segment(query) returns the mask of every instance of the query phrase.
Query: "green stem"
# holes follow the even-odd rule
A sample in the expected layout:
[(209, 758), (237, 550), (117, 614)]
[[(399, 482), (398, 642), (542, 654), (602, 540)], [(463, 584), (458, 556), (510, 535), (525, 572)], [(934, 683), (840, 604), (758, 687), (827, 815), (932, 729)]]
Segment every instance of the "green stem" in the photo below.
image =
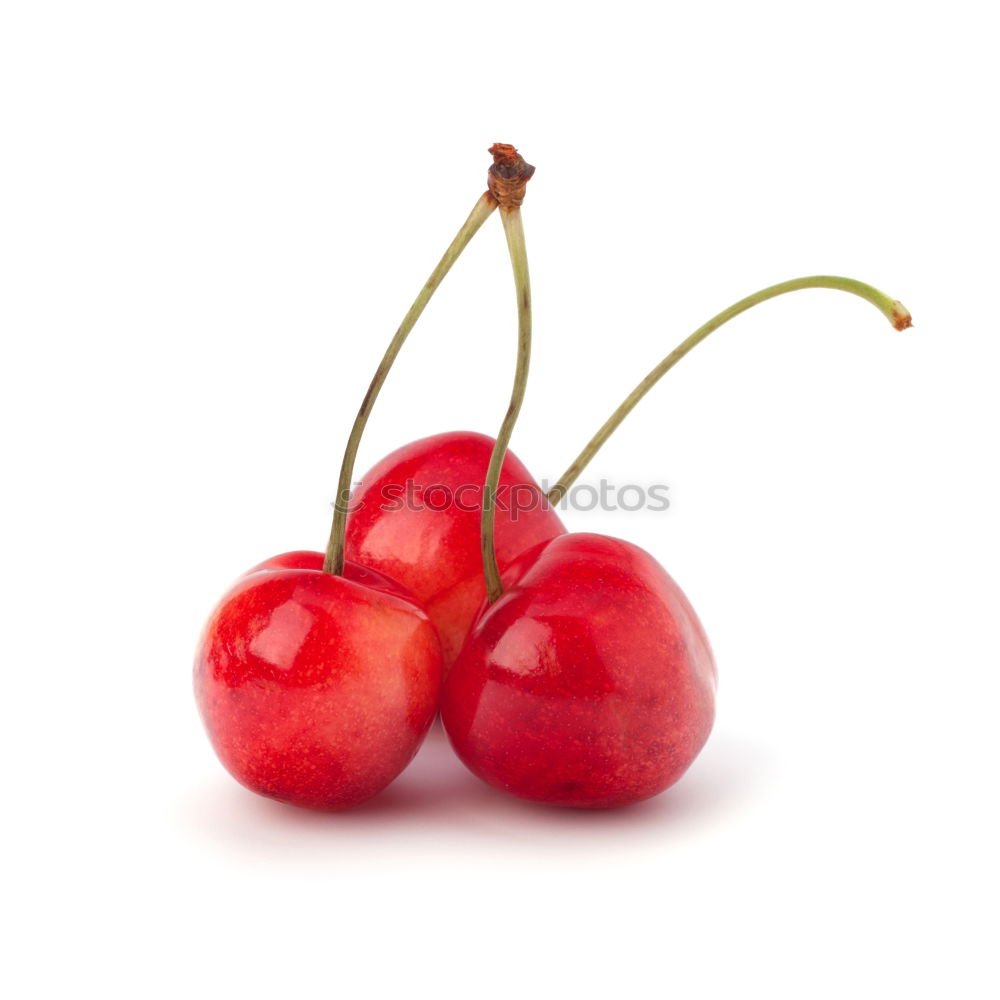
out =
[(466, 246), (497, 206), (495, 198), (488, 191), (482, 195), (413, 303), (389, 345), (376, 371), (353, 424), (342, 462), (334, 507), (334, 515), (323, 566), (324, 572), (339, 576), (343, 572), (346, 525), (353, 472), (360, 441), (376, 399), (395, 360), (407, 337), (434, 293)]
[(503, 208), (500, 213), (504, 228), (514, 275), (518, 312), (518, 350), (515, 377), (509, 405), (491, 454), (484, 488), (481, 521), (481, 539), (482, 557), (488, 602), (492, 603), (504, 593), (496, 555), (494, 534), (495, 520), (495, 501), (503, 462), (525, 395), (530, 359), (532, 321), (530, 283), (522, 220), (519, 206), (509, 209)]
[(555, 505), (560, 501), (605, 442), (652, 387), (687, 354), (714, 331), (736, 316), (758, 304), (786, 293), (809, 288), (825, 288), (847, 292), (861, 297), (879, 309), (899, 331), (911, 326), (910, 314), (903, 305), (871, 286), (853, 279), (831, 276), (811, 276), (788, 281), (765, 288), (739, 301), (717, 315), (700, 327), (678, 346), (646, 376), (616, 410), (585, 447), (546, 496), (550, 504)]

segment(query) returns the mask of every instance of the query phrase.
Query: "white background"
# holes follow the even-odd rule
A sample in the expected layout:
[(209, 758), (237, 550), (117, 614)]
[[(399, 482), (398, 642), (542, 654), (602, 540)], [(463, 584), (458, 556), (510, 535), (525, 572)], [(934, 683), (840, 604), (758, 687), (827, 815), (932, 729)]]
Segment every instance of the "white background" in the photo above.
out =
[[(998, 603), (996, 57), (986, 3), (521, 4), (57, 3), (7, 2), (0, 13), (0, 307), (4, 438), (3, 603), (4, 905), (10, 920), (0, 981), (10, 997), (777, 997), (996, 996)], [(875, 283), (910, 306), (917, 326), (901, 335), (860, 299), (810, 291), (767, 304), (721, 331), (665, 379), (588, 471), (588, 479), (670, 484), (667, 514), (567, 514), (570, 528), (616, 533), (652, 550), (688, 592), (716, 647), (721, 680), (715, 733), (686, 778), (657, 800), (616, 814), (557, 813), (508, 800), (476, 783), (437, 735), (390, 791), (351, 815), (313, 815), (254, 798), (217, 765), (194, 713), (189, 666), (199, 626), (233, 575), (276, 551), (322, 546), (345, 432), (389, 335), (484, 186), (489, 144), (512, 141), (538, 169), (524, 209), (536, 308), (535, 368), (514, 448), (538, 477), (555, 477), (632, 385), (696, 324), (759, 286), (808, 273), (844, 273)], [(361, 468), (414, 437), (456, 427), (495, 432), (507, 401), (515, 331), (513, 293), (499, 221), (491, 219), (428, 309), (390, 378), (362, 449)]]

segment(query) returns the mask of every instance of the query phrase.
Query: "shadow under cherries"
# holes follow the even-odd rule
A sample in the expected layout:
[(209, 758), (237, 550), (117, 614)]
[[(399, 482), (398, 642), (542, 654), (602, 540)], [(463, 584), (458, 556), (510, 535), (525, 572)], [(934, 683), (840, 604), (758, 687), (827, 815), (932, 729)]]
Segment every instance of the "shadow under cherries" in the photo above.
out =
[(770, 768), (757, 750), (716, 733), (688, 773), (674, 786), (655, 798), (617, 810), (576, 810), (539, 806), (504, 795), (476, 779), (455, 756), (438, 721), (413, 762), (392, 785), (369, 802), (346, 812), (325, 813), (295, 808), (253, 795), (220, 771), (217, 779), (188, 794), (181, 806), (181, 821), (200, 838), (206, 837), (216, 845), (257, 854), (317, 852), (327, 855), (334, 846), (353, 842), (360, 853), (403, 845), (408, 854), (431, 855), (472, 847), (489, 853), (527, 850), (543, 854), (602, 851), (603, 845), (636, 848), (647, 842), (661, 848), (674, 837), (684, 838), (712, 828), (742, 809)]

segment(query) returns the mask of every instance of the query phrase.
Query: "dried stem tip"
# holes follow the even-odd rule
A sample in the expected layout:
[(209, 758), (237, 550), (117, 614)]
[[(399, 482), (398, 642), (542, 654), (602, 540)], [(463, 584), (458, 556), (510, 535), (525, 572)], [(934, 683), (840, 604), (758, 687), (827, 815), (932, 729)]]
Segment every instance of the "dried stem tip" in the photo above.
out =
[(490, 168), (488, 174), (488, 189), (502, 209), (511, 210), (520, 206), (524, 199), (526, 184), (536, 169), (524, 160), (512, 145), (500, 143), (496, 143), (488, 150), (494, 158), (494, 163)]
[(892, 319), (895, 330), (902, 331), (912, 326), (912, 319), (911, 315), (905, 306), (900, 301), (893, 301), (893, 314)]

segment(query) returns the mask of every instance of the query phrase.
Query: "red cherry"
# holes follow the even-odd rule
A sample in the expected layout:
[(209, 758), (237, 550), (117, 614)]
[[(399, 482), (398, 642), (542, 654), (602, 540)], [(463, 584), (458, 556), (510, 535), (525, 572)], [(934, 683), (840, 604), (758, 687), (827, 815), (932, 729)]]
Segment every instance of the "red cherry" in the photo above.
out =
[(220, 602), (204, 629), (195, 660), (195, 696), (209, 737), (222, 763), (238, 781), (257, 793), (296, 805), (325, 810), (348, 808), (369, 799), (391, 782), (414, 756), (436, 712), (443, 670), (439, 642), (431, 622), (402, 587), (373, 571), (347, 562), (343, 576), (321, 572), (321, 554), (303, 552), (274, 557), (240, 578)]
[(714, 714), (715, 666), (705, 633), (684, 594), (661, 566), (645, 551), (627, 542), (599, 535), (574, 533), (556, 537), (522, 556), (505, 574), (505, 593), (479, 615), (465, 646), (446, 679), (440, 712), (449, 737), (460, 758), (476, 775), (497, 788), (523, 798), (552, 805), (591, 808), (621, 806), (653, 796), (680, 779), (709, 736)]
[[(495, 440), (473, 432), (450, 432), (415, 441), (391, 453), (366, 474), (352, 496), (346, 536), (346, 558), (396, 579), (411, 591), (439, 630), (446, 666), (455, 660), (485, 595), (480, 538), (482, 489)], [(508, 451), (501, 472), (495, 528), (498, 561), (501, 569), (538, 543), (566, 532), (561, 520), (523, 464)]]

